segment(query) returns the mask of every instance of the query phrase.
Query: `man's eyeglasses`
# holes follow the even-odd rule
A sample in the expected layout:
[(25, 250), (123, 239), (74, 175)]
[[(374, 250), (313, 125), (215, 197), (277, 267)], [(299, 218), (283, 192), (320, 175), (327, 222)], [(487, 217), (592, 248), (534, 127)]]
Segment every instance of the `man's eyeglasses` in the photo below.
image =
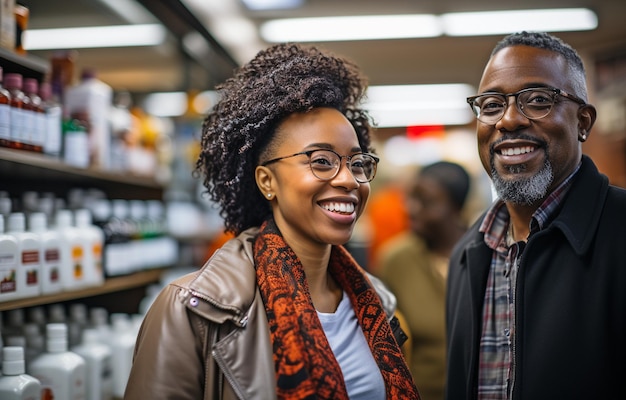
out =
[(342, 159), (346, 158), (346, 164), (356, 181), (360, 183), (366, 183), (371, 181), (375, 176), (379, 159), (373, 155), (366, 153), (360, 153), (349, 156), (343, 156), (329, 149), (317, 149), (297, 153), (282, 157), (275, 158), (262, 163), (262, 167), (287, 158), (305, 155), (308, 157), (311, 170), (314, 176), (321, 180), (327, 181), (335, 178), (340, 170)]
[(508, 106), (508, 97), (514, 96), (517, 108), (522, 115), (529, 119), (534, 120), (546, 117), (552, 109), (558, 96), (571, 100), (581, 105), (585, 105), (587, 103), (580, 98), (557, 88), (547, 87), (539, 87), (537, 88), (527, 88), (514, 93), (505, 94), (494, 92), (489, 92), (474, 96), (468, 97), (467, 101), (476, 117), (480, 121), (489, 125), (495, 125), (503, 116)]

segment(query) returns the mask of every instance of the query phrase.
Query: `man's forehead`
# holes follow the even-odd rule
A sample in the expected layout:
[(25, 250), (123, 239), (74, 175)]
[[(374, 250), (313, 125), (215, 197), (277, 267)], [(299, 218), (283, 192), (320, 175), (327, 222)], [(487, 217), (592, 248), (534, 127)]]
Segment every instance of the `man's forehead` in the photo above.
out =
[(520, 85), (525, 86), (535, 84), (546, 84), (559, 87), (568, 80), (568, 70), (566, 61), (559, 53), (544, 49), (518, 45), (504, 48), (493, 55), (488, 62), (485, 68), (480, 84), (481, 91), (495, 90), (494, 86)]

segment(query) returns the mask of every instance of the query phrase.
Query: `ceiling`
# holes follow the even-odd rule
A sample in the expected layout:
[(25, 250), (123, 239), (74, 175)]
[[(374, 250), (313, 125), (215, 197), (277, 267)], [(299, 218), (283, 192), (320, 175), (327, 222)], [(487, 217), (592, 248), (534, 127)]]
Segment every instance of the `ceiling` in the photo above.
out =
[[(245, 61), (252, 53), (241, 54), (224, 43), (216, 42), (211, 26), (220, 17), (198, 9), (193, 5), (202, 2), (223, 5), (227, 3), (238, 13), (257, 25), (268, 18), (362, 14), (386, 14), (419, 13), (440, 14), (448, 12), (489, 10), (511, 8), (546, 8), (546, 0), (527, 0), (523, 2), (497, 2), (482, 0), (306, 0), (301, 8), (282, 12), (250, 12), (234, 0), (134, 0), (136, 6), (145, 7), (153, 15), (133, 16), (128, 12), (117, 12), (107, 4), (120, 4), (124, 2), (113, 0), (20, 0), (30, 11), (29, 29), (152, 22), (159, 18), (172, 32), (165, 44), (154, 47), (92, 49), (80, 49), (76, 58), (77, 70), (86, 66), (97, 68), (102, 79), (118, 90), (125, 89), (134, 92), (166, 91), (192, 88), (209, 89), (230, 75), (233, 67)], [(352, 59), (360, 65), (372, 84), (437, 83), (468, 83), (476, 86), (489, 52), (500, 36), (454, 38), (445, 36), (436, 38), (348, 42), (327, 42), (322, 46)], [(555, 33), (579, 50), (585, 58), (608, 58), (626, 53), (626, 1), (612, 0), (556, 0), (548, 2), (550, 7), (588, 7), (598, 14), (599, 26), (595, 31)], [(180, 38), (190, 32), (200, 32), (200, 36), (212, 47), (205, 59), (195, 59), (181, 50)], [(52, 56), (52, 51), (32, 51), (32, 55), (46, 59)], [(269, 44), (258, 41), (257, 50)]]

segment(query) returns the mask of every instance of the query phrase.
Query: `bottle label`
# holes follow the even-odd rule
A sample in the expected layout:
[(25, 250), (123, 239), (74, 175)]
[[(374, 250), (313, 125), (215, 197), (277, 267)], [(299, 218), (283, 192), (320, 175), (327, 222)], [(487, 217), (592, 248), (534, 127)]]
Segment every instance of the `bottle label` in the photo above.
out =
[(21, 140), (24, 127), (24, 114), (21, 109), (11, 108), (10, 111), (10, 124), (11, 138), (13, 141), (21, 143)]
[(41, 112), (37, 112), (35, 115), (35, 128), (33, 131), (34, 135), (33, 139), (33, 143), (37, 146), (41, 148), (45, 147), (46, 137), (47, 115)]
[(48, 274), (48, 278), (49, 282), (55, 283), (59, 282), (60, 278), (60, 268), (59, 264), (60, 258), (60, 253), (59, 249), (51, 249), (45, 249), (44, 260)]
[(16, 291), (16, 265), (17, 261), (15, 255), (11, 253), (2, 253), (0, 256), (0, 293), (8, 293)]
[(10, 116), (10, 106), (5, 104), (0, 104), (0, 139), (4, 139), (9, 140), (11, 139)]
[(36, 285), (39, 283), (38, 275), (39, 259), (39, 251), (35, 250), (28, 250), (22, 252), (22, 264), (26, 269), (26, 282), (27, 286)]
[(45, 117), (46, 121), (46, 125), (44, 129), (44, 152), (47, 154), (56, 155), (60, 155), (62, 143), (62, 112), (61, 107), (50, 107), (47, 111)]
[(74, 246), (72, 249), (72, 254), (73, 274), (74, 278), (79, 280), (84, 277), (83, 264), (83, 248), (80, 246)]
[(34, 144), (35, 131), (36, 127), (36, 116), (34, 111), (30, 110), (22, 109), (23, 117), (23, 129), (21, 139), (22, 143), (30, 144)]
[(89, 166), (89, 147), (88, 136), (85, 131), (68, 131), (64, 133), (64, 141), (65, 145), (64, 154), (65, 162), (70, 165), (78, 167), (85, 168)]

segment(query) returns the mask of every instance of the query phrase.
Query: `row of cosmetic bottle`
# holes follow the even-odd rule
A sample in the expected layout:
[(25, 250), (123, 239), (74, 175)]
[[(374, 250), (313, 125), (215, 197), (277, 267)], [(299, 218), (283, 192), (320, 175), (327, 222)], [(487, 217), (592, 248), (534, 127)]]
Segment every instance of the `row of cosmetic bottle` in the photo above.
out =
[[(3, 335), (2, 370), (0, 378), (0, 398), (4, 400), (47, 399), (106, 400), (123, 397), (132, 364), (132, 359), (138, 327), (141, 320), (122, 313), (110, 314), (110, 323), (105, 309), (95, 308), (91, 310), (92, 321), (76, 330), (76, 321), (50, 322), (41, 327), (34, 323), (27, 323), (22, 326), (22, 331), (16, 331), (14, 326), (8, 327)], [(81, 337), (72, 344), (72, 333)]]
[(0, 215), (0, 301), (5, 301), (33, 297), (44, 294), (51, 294), (66, 290), (74, 290), (100, 285), (105, 281), (102, 266), (102, 251), (104, 243), (104, 235), (102, 229), (94, 225), (91, 220), (91, 213), (86, 209), (72, 210), (64, 209), (56, 211), (54, 223), (49, 226), (47, 216), (42, 212), (28, 213), (16, 212), (10, 213), (6, 219)]

